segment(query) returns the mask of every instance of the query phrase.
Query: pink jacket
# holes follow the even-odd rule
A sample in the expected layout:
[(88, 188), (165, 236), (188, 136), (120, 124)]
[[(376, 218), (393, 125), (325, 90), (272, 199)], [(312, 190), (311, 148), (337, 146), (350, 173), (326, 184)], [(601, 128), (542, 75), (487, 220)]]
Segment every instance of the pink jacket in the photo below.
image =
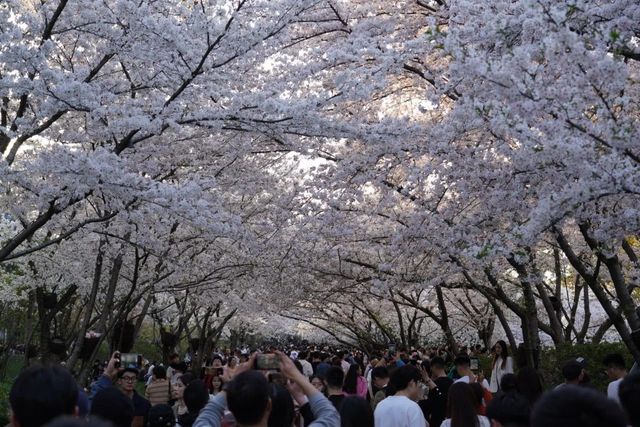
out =
[(343, 394), (346, 396), (358, 396), (366, 399), (366, 398), (368, 391), (368, 385), (367, 381), (364, 377), (360, 376), (358, 378), (357, 376), (356, 392), (357, 393), (353, 394), (345, 392)]
[(367, 382), (365, 378), (361, 376), (360, 375), (357, 379), (357, 395), (361, 397), (366, 399), (366, 398), (368, 391), (368, 386)]

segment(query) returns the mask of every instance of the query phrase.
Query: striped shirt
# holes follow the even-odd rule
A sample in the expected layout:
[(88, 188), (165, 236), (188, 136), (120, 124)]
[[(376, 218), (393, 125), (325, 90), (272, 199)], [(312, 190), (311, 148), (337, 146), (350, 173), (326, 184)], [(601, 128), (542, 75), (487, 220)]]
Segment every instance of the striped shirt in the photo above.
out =
[(168, 380), (164, 379), (155, 379), (148, 385), (146, 389), (145, 394), (152, 406), (160, 404), (167, 404), (170, 398), (170, 385)]

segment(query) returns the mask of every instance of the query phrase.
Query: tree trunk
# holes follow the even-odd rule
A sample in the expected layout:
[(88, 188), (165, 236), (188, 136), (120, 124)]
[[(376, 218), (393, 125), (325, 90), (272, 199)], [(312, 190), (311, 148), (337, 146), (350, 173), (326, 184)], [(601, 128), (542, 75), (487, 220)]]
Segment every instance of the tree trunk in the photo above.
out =
[[(541, 276), (536, 267), (529, 248), (525, 248), (529, 261), (529, 268), (524, 264), (519, 262), (512, 256), (507, 259), (514, 268), (518, 274), (524, 291), (525, 301), (526, 322), (530, 328), (535, 326), (535, 338), (532, 331), (529, 331), (528, 339), (535, 340), (536, 344), (533, 348), (537, 348), (539, 343), (538, 332), (538, 317), (535, 296), (533, 292), (533, 287), (537, 290), (546, 312), (549, 319), (550, 335), (555, 345), (559, 345), (564, 343), (564, 331), (561, 323), (557, 316), (557, 312), (550, 299), (543, 282)], [(535, 312), (535, 323), (532, 318), (533, 312)]]
[(503, 310), (499, 305), (494, 299), (489, 297), (488, 300), (492, 306), (505, 333), (507, 340), (513, 351), (517, 348), (517, 344), (514, 336)]
[(598, 261), (594, 273), (592, 274), (574, 252), (568, 241), (560, 229), (555, 229), (556, 239), (567, 258), (573, 267), (580, 275), (590, 288), (609, 317), (620, 336), (634, 358), (636, 362), (640, 363), (640, 347), (634, 341), (623, 317), (620, 312), (614, 308), (598, 277), (600, 265), (600, 258), (598, 257)]
[(440, 316), (441, 321), (440, 325), (442, 329), (449, 347), (454, 354), (458, 354), (458, 350), (459, 351), (457, 342), (450, 327), (447, 309), (444, 299), (441, 285), (437, 285), (435, 286)]
[(592, 344), (596, 345), (600, 343), (602, 340), (607, 331), (612, 327), (614, 322), (611, 318), (608, 318), (600, 325), (592, 338)]
[[(0, 381), (5, 380), (7, 373), (7, 369), (10, 356), (10, 352), (9, 350), (15, 347), (18, 341), (18, 330), (19, 322), (5, 322), (9, 317), (2, 317), (4, 324), (8, 324), (6, 331), (6, 338), (4, 346), (4, 350), (0, 356)], [(13, 309), (9, 314), (9, 308), (4, 304), (0, 304), (0, 308), (3, 310), (3, 314), (10, 316), (14, 311)]]
[[(632, 331), (640, 331), (640, 319), (636, 310), (636, 305), (628, 289), (619, 259), (617, 255), (608, 255), (603, 252), (600, 244), (590, 236), (587, 224), (581, 224), (580, 229), (588, 245), (596, 254), (599, 259), (604, 263), (608, 270), (616, 291), (616, 296), (619, 302), (627, 322)], [(640, 346), (640, 342), (636, 342), (636, 346)]]
[(531, 285), (526, 280), (521, 282), (523, 286), (525, 305), (525, 319), (523, 319), (523, 331), (525, 355), (526, 365), (532, 367), (537, 370), (539, 349), (539, 343), (537, 310), (535, 298)]
[(151, 305), (154, 294), (152, 289), (148, 294), (144, 301), (143, 307), (136, 320), (134, 330), (134, 342), (137, 338), (141, 330), (145, 318)]
[(35, 291), (29, 292), (27, 315), (27, 320), (25, 326), (25, 331), (24, 335), (25, 337), (24, 344), (25, 342), (24, 367), (29, 366), (30, 362), (30, 358), (35, 356), (34, 354), (30, 354), (30, 349), (32, 344), (33, 336), (35, 332), (36, 327), (36, 323), (34, 321), (34, 312), (36, 308), (36, 304)]
[(107, 290), (105, 294), (105, 300), (102, 306), (102, 312), (97, 326), (97, 330), (106, 335), (107, 329), (107, 321), (112, 308), (115, 295), (115, 291), (119, 280), (120, 273), (123, 263), (123, 249), (121, 248), (113, 263), (111, 268)]
[(82, 308), (84, 311), (83, 316), (72, 351), (67, 361), (67, 366), (70, 371), (73, 371), (77, 362), (81, 349), (84, 343), (84, 339), (91, 319), (97, 297), (97, 293), (99, 289), (102, 271), (103, 259), (103, 254), (102, 249), (106, 239), (101, 239), (99, 245), (95, 263), (93, 280), (90, 294), (86, 306)]

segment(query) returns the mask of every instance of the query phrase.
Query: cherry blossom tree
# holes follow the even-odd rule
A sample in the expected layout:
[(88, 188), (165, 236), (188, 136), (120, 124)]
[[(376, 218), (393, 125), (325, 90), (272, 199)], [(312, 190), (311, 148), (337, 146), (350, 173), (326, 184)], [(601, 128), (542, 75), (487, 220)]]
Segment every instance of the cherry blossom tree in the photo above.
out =
[(586, 0), (565, 3), (523, 0), (489, 2), (404, 0), (400, 2), (345, 0), (107, 1), (8, 1), (0, 5), (0, 207), (0, 265), (3, 269), (0, 303), (26, 304), (37, 320), (25, 322), (25, 336), (42, 344), (59, 334), (71, 350), (66, 361), (75, 366), (88, 331), (98, 329), (104, 341), (122, 318), (132, 322), (136, 331), (147, 317), (185, 339), (199, 337), (202, 350), (210, 350), (234, 316), (244, 319), (283, 315), (323, 327), (337, 339), (367, 347), (392, 338), (411, 347), (437, 328), (454, 349), (462, 328), (480, 328), (487, 343), (494, 321), (513, 347), (522, 338), (531, 365), (542, 340), (557, 344), (601, 339), (612, 326), (634, 356), (640, 361), (638, 302), (638, 132), (640, 6), (631, 0), (608, 3)]

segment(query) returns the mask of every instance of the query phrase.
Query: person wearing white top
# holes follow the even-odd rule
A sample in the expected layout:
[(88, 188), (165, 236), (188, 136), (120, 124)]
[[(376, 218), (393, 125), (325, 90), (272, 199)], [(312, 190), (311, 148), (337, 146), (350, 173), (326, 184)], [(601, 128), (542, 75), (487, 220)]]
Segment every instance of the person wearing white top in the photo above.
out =
[(607, 376), (612, 381), (608, 384), (607, 391), (607, 396), (620, 404), (619, 389), (620, 384), (626, 375), (627, 373), (625, 361), (621, 354), (615, 353), (606, 355), (603, 362)]
[(343, 359), (342, 361), (341, 359), (341, 367), (346, 375), (347, 371), (348, 372), (351, 365), (347, 360)]
[(613, 381), (608, 384), (607, 389), (607, 397), (619, 403), (620, 405), (619, 390), (620, 384), (623, 380), (625, 378), (620, 378), (618, 379)]
[(303, 374), (309, 378), (313, 377), (313, 368), (310, 362), (306, 360), (308, 356), (308, 352), (306, 351), (301, 351), (298, 355), (298, 359), (297, 359), (301, 365), (303, 370)]
[(151, 364), (148, 369), (147, 373), (145, 376), (145, 387), (149, 385), (150, 385), (153, 380), (153, 376), (152, 373), (155, 366), (154, 364)]
[(441, 427), (490, 427), (491, 423), (487, 417), (477, 414), (476, 400), (472, 388), (464, 381), (457, 381), (449, 388), (448, 393), (447, 418), (441, 423)]
[(478, 376), (472, 375), (473, 376), (467, 375), (465, 375), (455, 381), (454, 382), (454, 383), (461, 382), (469, 384), (469, 383), (474, 382), (479, 382), (482, 386), (483, 388), (488, 390), (490, 389), (490, 385), (487, 380)]
[(429, 427), (427, 422), (420, 408), (416, 402), (421, 396), (423, 392), (420, 383), (422, 380), (422, 374), (416, 366), (410, 364), (401, 367), (396, 370), (392, 376), (391, 385), (395, 390), (397, 390), (395, 394), (384, 399), (377, 405), (374, 412), (375, 427)]
[(494, 347), (494, 356), (489, 390), (493, 393), (500, 391), (500, 383), (504, 375), (510, 373), (514, 373), (513, 364), (513, 359), (508, 354), (508, 349), (505, 341), (499, 340)]

